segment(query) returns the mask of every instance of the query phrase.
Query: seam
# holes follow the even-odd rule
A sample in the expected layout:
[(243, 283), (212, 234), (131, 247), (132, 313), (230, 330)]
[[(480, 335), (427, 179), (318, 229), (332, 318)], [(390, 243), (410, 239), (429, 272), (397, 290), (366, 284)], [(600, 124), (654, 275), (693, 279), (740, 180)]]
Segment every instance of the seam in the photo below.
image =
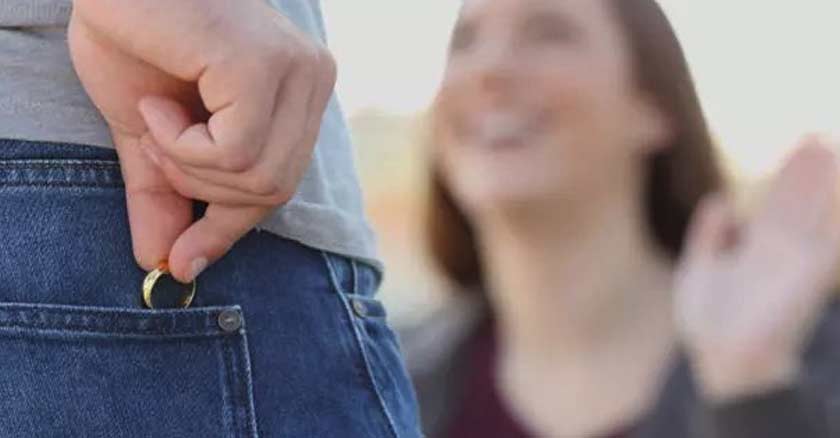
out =
[(352, 288), (352, 294), (358, 295), (359, 291), (358, 272), (357, 264), (356, 260), (351, 260), (350, 266), (351, 264), (352, 280), (353, 283)]
[(76, 187), (90, 187), (113, 188), (123, 188), (125, 184), (116, 182), (112, 183), (83, 182), (79, 181), (71, 182), (28, 182), (6, 181), (0, 179), (0, 189), (15, 187), (65, 187), (69, 188)]
[(359, 328), (355, 322), (353, 312), (345, 295), (341, 293), (340, 284), (330, 258), (326, 252), (321, 251), (322, 256), (326, 264), (334, 291), (337, 293), (345, 310), (345, 314), (352, 329), (357, 346), (365, 366), (366, 377), (366, 381), (375, 394), (382, 412), (388, 424), (388, 428), (394, 438), (400, 438), (395, 423), (377, 383), (370, 362)]
[(233, 364), (232, 354), (230, 350), (230, 346), (228, 342), (223, 342), (224, 359), (226, 371), (226, 382), (229, 389), (228, 393), (231, 403), (229, 406), (228, 413), (230, 418), (232, 435), (234, 438), (240, 435), (241, 430), (239, 426), (238, 413), (238, 407), (236, 389), (236, 384), (232, 381), (234, 380), (235, 368)]
[[(225, 337), (231, 334), (222, 331), (215, 325), (212, 316), (225, 307), (217, 307), (191, 310), (187, 313), (178, 313), (164, 310), (156, 311), (141, 311), (130, 309), (116, 310), (112, 308), (67, 306), (44, 304), (34, 305), (0, 304), (0, 331), (31, 330), (46, 334), (51, 333), (72, 334), (129, 339), (152, 339), (156, 340)], [(241, 310), (238, 305), (229, 308)]]
[(120, 163), (116, 161), (85, 159), (24, 159), (15, 158), (11, 159), (0, 159), (0, 167), (10, 167), (24, 169), (64, 169), (71, 171), (78, 169), (94, 169), (119, 170)]
[(251, 438), (258, 438), (259, 434), (257, 424), (255, 402), (253, 395), (253, 378), (250, 359), (250, 354), (248, 346), (246, 330), (244, 328), (240, 330), (241, 338), (239, 343), (243, 358), (244, 378), (243, 386), (245, 390), (244, 395), (246, 404), (248, 425)]
[(94, 331), (78, 329), (66, 330), (45, 328), (36, 326), (12, 325), (0, 325), (0, 333), (7, 332), (24, 334), (23, 330), (27, 330), (30, 334), (51, 335), (61, 335), (76, 334), (84, 336), (97, 337), (105, 339), (126, 339), (166, 341), (164, 340), (179, 341), (189, 339), (201, 339), (224, 338), (226, 334), (216, 333), (194, 334), (150, 334), (128, 333), (101, 331)]
[(76, 331), (90, 333), (117, 334), (156, 336), (180, 335), (185, 336), (206, 336), (220, 333), (213, 331), (191, 331), (185, 330), (179, 333), (179, 330), (167, 330), (162, 327), (153, 327), (146, 330), (139, 329), (132, 327), (127, 327), (110, 326), (106, 328), (98, 329), (89, 325), (68, 323), (56, 324), (51, 321), (36, 321), (32, 322), (12, 321), (0, 321), (0, 327), (38, 328), (42, 328), (50, 330), (72, 332)]
[[(125, 184), (122, 176), (119, 172), (119, 162), (103, 160), (92, 160), (88, 161), (75, 159), (62, 160), (48, 159), (16, 159), (4, 160), (0, 159), (0, 168), (9, 173), (0, 178), (0, 187), (95, 187), (122, 188)], [(81, 174), (90, 171), (99, 172), (95, 174)], [(61, 175), (52, 174), (56, 171), (60, 171)]]
[(218, 311), (229, 309), (236, 310), (241, 310), (240, 305), (198, 307), (185, 309), (160, 309), (152, 310), (148, 309), (120, 308), (97, 306), (84, 306), (68, 304), (32, 303), (24, 303), (8, 302), (6, 303), (0, 303), (0, 311), (7, 311), (12, 310), (19, 311), (44, 313), (48, 311), (57, 311), (62, 313), (74, 312), (94, 315), (110, 315), (121, 316), (126, 315), (134, 317), (157, 318), (167, 315), (203, 314), (206, 316), (211, 315)]
[(225, 357), (224, 342), (218, 342), (215, 349), (217, 356), (217, 360), (220, 365), (220, 369), (217, 378), (221, 393), (221, 402), (220, 429), (223, 435), (230, 438), (232, 425), (229, 413), (231, 409), (230, 402), (230, 393), (231, 389), (227, 383), (229, 372)]
[[(58, 324), (54, 321), (50, 321), (42, 319), (35, 321), (24, 321), (19, 318), (0, 318), (0, 328), (43, 329), (43, 330), (72, 333), (76, 332), (90, 334), (94, 334), (147, 337), (201, 337), (224, 336), (224, 332), (207, 327), (198, 326), (179, 328), (166, 328), (161, 324), (149, 323), (155, 325), (144, 330), (136, 326), (122, 327), (112, 321), (106, 321), (101, 324), (85, 324), (73, 323), (65, 321)], [(64, 317), (66, 315), (45, 313), (46, 315)], [(105, 327), (99, 328), (94, 326), (100, 325)]]

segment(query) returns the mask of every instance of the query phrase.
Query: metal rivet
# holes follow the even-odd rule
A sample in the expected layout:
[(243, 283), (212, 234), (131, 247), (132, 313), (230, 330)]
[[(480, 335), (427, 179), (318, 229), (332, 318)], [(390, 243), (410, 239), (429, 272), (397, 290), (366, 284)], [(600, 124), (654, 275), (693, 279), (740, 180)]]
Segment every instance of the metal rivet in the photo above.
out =
[(360, 317), (364, 318), (368, 316), (368, 309), (366, 305), (362, 301), (358, 300), (353, 300), (352, 305), (353, 308), (356, 314)]
[(219, 314), (218, 319), (218, 323), (220, 327), (223, 331), (230, 332), (236, 331), (240, 328), (242, 324), (242, 320), (241, 316), (239, 312), (235, 310), (224, 310)]

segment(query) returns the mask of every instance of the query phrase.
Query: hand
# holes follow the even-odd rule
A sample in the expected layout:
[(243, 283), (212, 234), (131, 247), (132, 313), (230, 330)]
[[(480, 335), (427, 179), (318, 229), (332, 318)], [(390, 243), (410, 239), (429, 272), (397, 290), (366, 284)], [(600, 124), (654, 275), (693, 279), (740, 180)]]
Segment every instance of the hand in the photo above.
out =
[[(167, 259), (173, 276), (184, 283), (192, 280), (202, 269), (225, 254), (231, 246), (280, 205), (291, 199), (309, 164), (327, 102), (332, 93), (336, 75), (333, 57), (262, 0), (107, 0), (75, 0), (68, 36), (72, 60), (81, 82), (109, 125), (120, 161), (125, 187), (134, 254), (138, 264), (148, 271)], [(192, 199), (208, 202), (205, 216), (193, 224)]]
[(836, 269), (840, 260), (840, 223), (838, 219), (838, 163), (833, 153), (816, 138), (811, 138), (793, 154), (774, 181), (763, 206), (751, 220), (739, 229), (730, 203), (720, 196), (712, 197), (701, 207), (690, 232), (685, 255), (677, 271), (676, 296), (677, 323), (699, 381), (701, 391), (711, 401), (721, 402), (792, 384), (799, 372), (801, 355), (828, 301), (837, 278)]

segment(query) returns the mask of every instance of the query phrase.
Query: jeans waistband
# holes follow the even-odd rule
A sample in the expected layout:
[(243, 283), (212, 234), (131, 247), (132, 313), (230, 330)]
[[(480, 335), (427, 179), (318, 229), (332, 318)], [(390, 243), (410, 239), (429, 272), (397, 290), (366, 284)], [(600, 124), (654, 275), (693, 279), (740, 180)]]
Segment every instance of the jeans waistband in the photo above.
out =
[(0, 159), (6, 160), (21, 159), (84, 159), (118, 161), (118, 155), (115, 149), (82, 144), (53, 142), (0, 138)]
[(0, 186), (5, 187), (40, 186), (65, 187), (125, 187), (117, 153), (112, 149), (88, 145), (19, 140), (0, 139)]

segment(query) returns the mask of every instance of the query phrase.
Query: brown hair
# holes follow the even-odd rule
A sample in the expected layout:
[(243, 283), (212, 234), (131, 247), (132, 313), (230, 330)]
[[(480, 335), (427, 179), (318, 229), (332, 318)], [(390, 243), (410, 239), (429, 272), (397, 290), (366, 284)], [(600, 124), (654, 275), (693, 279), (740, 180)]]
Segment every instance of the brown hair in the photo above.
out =
[[(681, 251), (688, 223), (696, 206), (703, 196), (724, 187), (723, 174), (682, 48), (672, 27), (662, 9), (655, 0), (608, 0), (615, 15), (626, 34), (634, 63), (635, 80), (638, 86), (652, 97), (668, 117), (674, 132), (669, 145), (650, 158), (646, 178), (646, 209), (649, 229), (656, 241), (674, 259)], [(482, 289), (484, 280), (475, 234), (462, 210), (456, 204), (437, 167), (433, 166), (427, 211), (427, 230), (429, 247), (432, 256), (448, 278), (463, 289)]]

